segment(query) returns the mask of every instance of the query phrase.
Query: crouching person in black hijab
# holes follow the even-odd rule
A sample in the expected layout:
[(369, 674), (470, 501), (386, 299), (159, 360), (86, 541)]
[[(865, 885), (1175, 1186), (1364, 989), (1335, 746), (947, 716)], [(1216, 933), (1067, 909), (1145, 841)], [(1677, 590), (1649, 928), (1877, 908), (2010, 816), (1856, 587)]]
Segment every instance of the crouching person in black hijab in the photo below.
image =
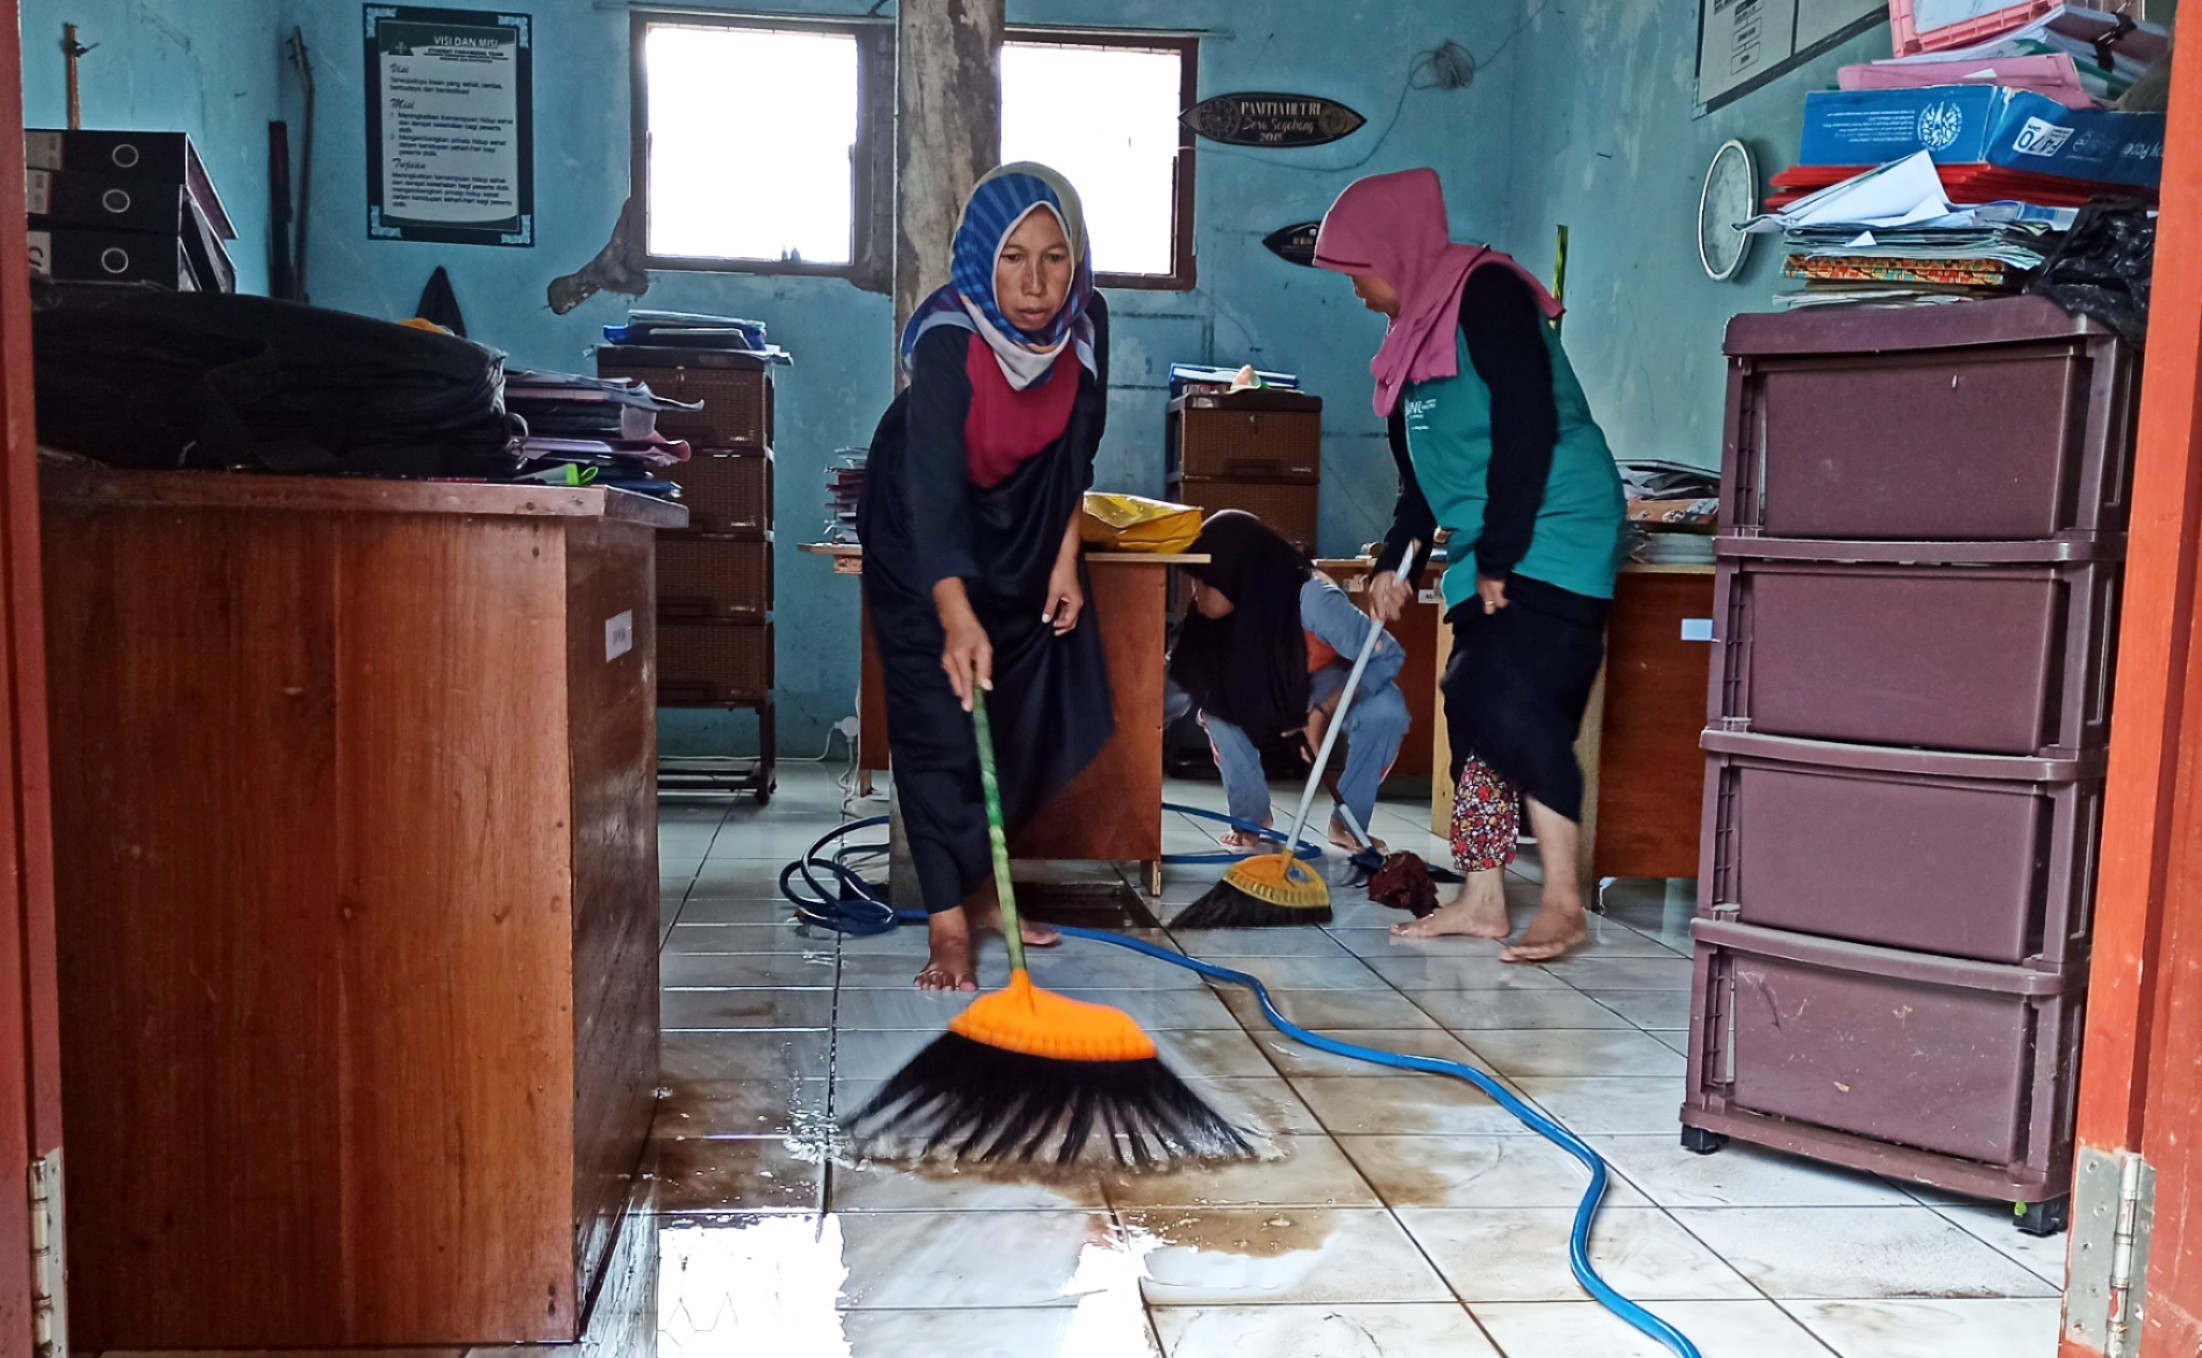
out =
[[(1192, 579), (1191, 606), (1170, 659), (1165, 711), (1170, 720), (1197, 708), (1223, 778), (1230, 815), (1249, 824), (1272, 824), (1270, 792), (1262, 768), (1261, 749), (1303, 742), (1310, 753), (1319, 749), (1372, 622), (1335, 583), (1312, 567), (1303, 554), (1250, 513), (1226, 510), (1208, 518), (1191, 552), (1210, 556), (1209, 564), (1184, 567)], [(1395, 759), (1409, 724), (1405, 700), (1396, 683), (1405, 652), (1388, 633), (1376, 645), (1345, 717), (1346, 762), (1336, 791), (1362, 828), (1369, 827), (1379, 785)], [(1229, 848), (1255, 850), (1264, 842), (1250, 832), (1235, 830), (1223, 838)], [(1329, 834), (1340, 847), (1359, 848), (1335, 817)]]

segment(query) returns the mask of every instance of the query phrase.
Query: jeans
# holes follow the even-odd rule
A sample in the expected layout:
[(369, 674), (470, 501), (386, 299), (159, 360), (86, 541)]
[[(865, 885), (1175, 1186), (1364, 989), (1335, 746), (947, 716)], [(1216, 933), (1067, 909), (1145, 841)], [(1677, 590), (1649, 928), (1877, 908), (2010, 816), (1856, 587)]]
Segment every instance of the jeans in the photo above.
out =
[[(1410, 723), (1405, 699), (1395, 682), (1373, 688), (1365, 681), (1349, 707), (1338, 739), (1346, 746), (1344, 769), (1338, 780), (1339, 797), (1365, 831), (1369, 828), (1379, 786), (1395, 759)], [(1228, 721), (1202, 713), (1199, 719), (1207, 733), (1225, 788), (1229, 815), (1258, 826), (1271, 817), (1271, 799), (1259, 752), (1245, 732)], [(1342, 687), (1347, 671), (1335, 665), (1311, 675), (1311, 698), (1321, 704)], [(1166, 716), (1173, 721), (1191, 707), (1190, 697), (1172, 683), (1166, 686)]]

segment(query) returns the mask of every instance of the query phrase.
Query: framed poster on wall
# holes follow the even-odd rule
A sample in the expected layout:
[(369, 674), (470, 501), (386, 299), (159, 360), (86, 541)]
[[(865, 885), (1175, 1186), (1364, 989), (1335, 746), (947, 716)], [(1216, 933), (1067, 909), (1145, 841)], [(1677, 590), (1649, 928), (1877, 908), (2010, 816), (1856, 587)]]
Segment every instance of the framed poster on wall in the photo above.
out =
[(532, 19), (527, 14), (371, 4), (365, 6), (367, 208), (370, 239), (528, 247), (534, 244), (534, 195), (532, 143)]
[(1698, 99), (1701, 114), (1730, 103), (1793, 68), (1888, 20), (1887, 0), (1700, 0)]

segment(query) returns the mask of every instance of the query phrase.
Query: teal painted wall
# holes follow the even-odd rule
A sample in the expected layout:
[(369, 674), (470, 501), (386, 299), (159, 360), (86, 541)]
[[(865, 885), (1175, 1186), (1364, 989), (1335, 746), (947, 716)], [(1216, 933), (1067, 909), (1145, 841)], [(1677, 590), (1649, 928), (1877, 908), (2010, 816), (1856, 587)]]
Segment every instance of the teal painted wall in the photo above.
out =
[(267, 276), (266, 124), (277, 117), (292, 83), (283, 65), (281, 0), (25, 0), (21, 7), (24, 71), (24, 111), (27, 126), (66, 126), (65, 68), (60, 48), (63, 23), (79, 24), (81, 42), (98, 45), (80, 64), (82, 121), (86, 128), (186, 131), (195, 138), (240, 237), (231, 246), (242, 290), (263, 292)]
[(1548, 272), (1558, 223), (1571, 227), (1565, 344), (1618, 458), (1666, 458), (1710, 467), (1719, 461), (1725, 373), (1720, 347), (1726, 320), (1740, 312), (1766, 310), (1780, 285), (1778, 241), (1761, 238), (1745, 271), (1725, 284), (1707, 279), (1697, 258), (1696, 217), (1705, 168), (1721, 142), (1738, 137), (1750, 145), (1764, 180), (1795, 161), (1806, 92), (1832, 86), (1838, 65), (1888, 56), (1888, 32), (1881, 28), (1704, 118), (1695, 117), (1696, 5), (1688, 0), (1557, 0), (1534, 8), (1517, 47), (1521, 53), (1507, 180), (1506, 242), (1524, 261)]
[[(1498, 231), (1515, 47), (1465, 92), (1403, 91), (1413, 58), (1450, 38), (1477, 52), (1498, 46), (1520, 13), (1514, 2), (1368, 6), (1349, 25), (1338, 22), (1339, 0), (1119, 0), (1010, 0), (1010, 22), (1214, 30), (1202, 42), (1202, 90), (1282, 89), (1331, 95), (1364, 112), (1372, 126), (1344, 143), (1306, 152), (1245, 153), (1204, 146), (1199, 162), (1196, 217), (1199, 289), (1189, 294), (1114, 294), (1114, 395), (1101, 484), (1150, 495), (1163, 491), (1163, 387), (1171, 360), (1251, 362), (1300, 372), (1327, 401), (1323, 549), (1344, 552), (1375, 535), (1388, 514), (1391, 478), (1378, 424), (1368, 410), (1366, 363), (1382, 332), (1340, 279), (1280, 263), (1258, 244), (1275, 227), (1316, 217), (1357, 174), (1422, 164), (1452, 166), (1457, 230), (1480, 238)], [(289, 0), (324, 59), (310, 287), (315, 302), (371, 314), (407, 317), (432, 269), (447, 267), (472, 334), (530, 365), (586, 369), (600, 325), (624, 317), (627, 299), (602, 294), (563, 319), (547, 311), (544, 285), (588, 260), (603, 244), (629, 187), (628, 16), (585, 0), (535, 0), (538, 246), (514, 249), (369, 242), (365, 232), (359, 5)], [(797, 360), (781, 377), (778, 461), (777, 641), (782, 746), (790, 754), (816, 753), (833, 721), (852, 711), (858, 676), (856, 587), (794, 549), (823, 523), (823, 471), (837, 448), (865, 442), (891, 394), (892, 317), (889, 301), (840, 281), (684, 273), (659, 274), (642, 306), (727, 310), (764, 319)], [(702, 720), (683, 714), (664, 723), (667, 749), (733, 748), (746, 737), (748, 717)], [(810, 13), (860, 12), (867, 6), (818, 2), (788, 7)], [(1396, 104), (1399, 124), (1376, 150)]]

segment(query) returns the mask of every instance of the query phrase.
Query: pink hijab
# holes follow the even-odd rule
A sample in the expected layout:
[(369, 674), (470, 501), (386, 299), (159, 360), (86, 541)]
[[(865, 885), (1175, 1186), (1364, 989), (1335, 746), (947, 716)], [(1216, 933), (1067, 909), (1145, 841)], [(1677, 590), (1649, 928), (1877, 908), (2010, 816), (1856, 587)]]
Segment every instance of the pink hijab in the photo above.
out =
[(1349, 185), (1323, 219), (1316, 247), (1315, 265), (1345, 275), (1377, 275), (1397, 289), (1401, 308), (1370, 368), (1375, 381), (1374, 410), (1381, 419), (1390, 417), (1406, 384), (1454, 377), (1459, 372), (1455, 334), (1461, 297), (1471, 271), (1487, 264), (1506, 266), (1528, 283), (1548, 319), (1557, 318), (1563, 309), (1536, 278), (1506, 255), (1483, 247), (1452, 243), (1438, 175), (1426, 168), (1368, 177)]

